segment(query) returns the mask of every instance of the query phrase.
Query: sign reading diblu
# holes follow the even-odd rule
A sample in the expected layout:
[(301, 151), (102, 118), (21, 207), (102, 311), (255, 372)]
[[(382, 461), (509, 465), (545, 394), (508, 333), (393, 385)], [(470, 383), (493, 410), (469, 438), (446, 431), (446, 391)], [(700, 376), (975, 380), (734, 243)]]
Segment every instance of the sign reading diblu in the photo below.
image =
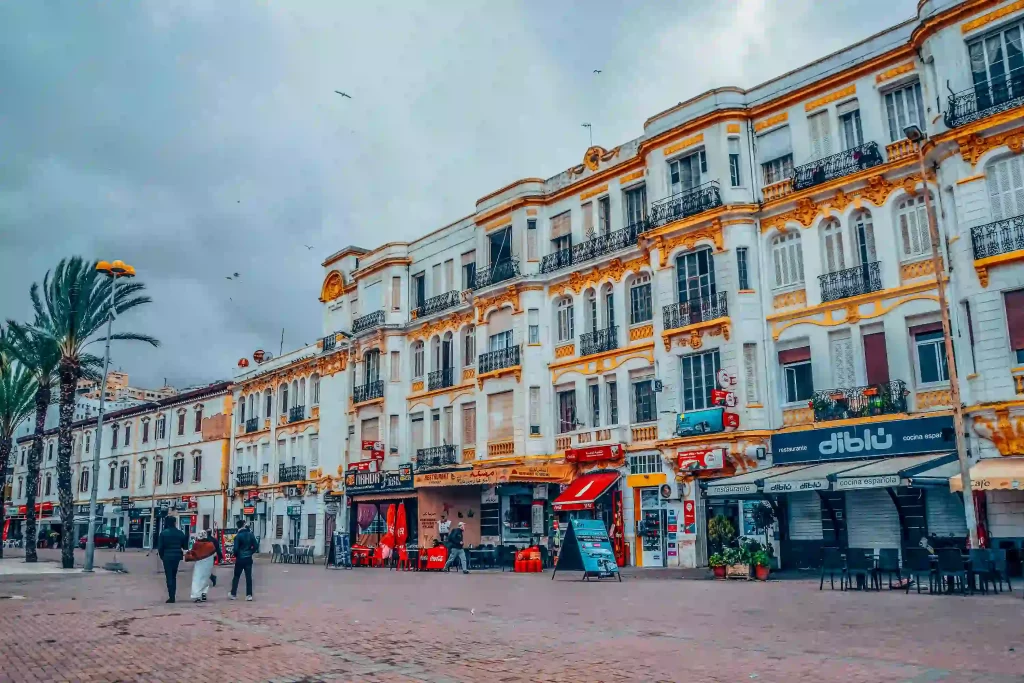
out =
[(774, 465), (807, 462), (858, 459), (938, 452), (954, 448), (953, 420), (949, 415), (880, 422), (872, 422), (859, 425), (776, 434), (771, 437)]

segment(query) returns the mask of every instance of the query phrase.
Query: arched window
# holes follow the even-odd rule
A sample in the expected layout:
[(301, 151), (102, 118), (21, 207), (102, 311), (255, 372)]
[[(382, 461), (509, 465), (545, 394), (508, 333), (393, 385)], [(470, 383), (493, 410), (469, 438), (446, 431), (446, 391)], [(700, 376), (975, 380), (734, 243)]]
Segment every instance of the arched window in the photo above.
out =
[(47, 462), (53, 461), (54, 451), (54, 444), (52, 441), (48, 443), (48, 449)]
[(652, 320), (653, 312), (651, 293), (651, 279), (649, 273), (640, 273), (633, 278), (629, 288), (630, 300), (630, 324), (636, 324)]
[(173, 459), (172, 466), (172, 482), (175, 484), (181, 484), (184, 480), (184, 455), (181, 453), (176, 453)]
[(302, 395), (299, 391), (299, 385), (297, 380), (293, 380), (291, 387), (291, 397), (290, 399), (291, 403), (290, 407), (294, 407), (302, 405), (303, 399)]
[(44, 495), (47, 496), (51, 495), (52, 485), (52, 475), (49, 473), (47, 473), (45, 479), (45, 486)]
[(798, 231), (793, 230), (788, 233), (776, 236), (772, 241), (772, 251), (774, 266), (774, 287), (779, 288), (802, 284), (804, 280), (804, 274), (802, 254), (801, 238)]
[(877, 261), (877, 256), (873, 231), (873, 223), (872, 214), (866, 210), (860, 210), (853, 215), (853, 226), (855, 246), (859, 264), (863, 265)]
[(17, 492), (18, 490), (17, 496), (19, 499), (23, 496), (24, 490), (23, 492), (24, 484), (24, 477), (18, 477), (18, 487)]
[(899, 233), (898, 237), (903, 258), (911, 258), (930, 253), (931, 247), (925, 199), (922, 192), (917, 195), (904, 197), (896, 205), (896, 225)]
[(146, 479), (148, 463), (147, 459), (144, 458), (139, 460), (139, 473), (138, 486), (141, 488), (146, 486)]
[(265, 418), (268, 419), (272, 417), (273, 409), (273, 398), (271, 389), (267, 389), (264, 394), (265, 412)]
[(114, 490), (115, 486), (115, 482), (117, 471), (117, 466), (115, 462), (111, 462), (109, 468), (109, 473), (108, 490)]
[(311, 399), (311, 405), (318, 405), (320, 400), (320, 376), (314, 373), (310, 379)]
[(463, 366), (470, 367), (476, 364), (476, 337), (475, 326), (469, 325), (462, 329), (463, 340), (462, 344), (463, 356)]
[(412, 346), (412, 361), (413, 365), (412, 370), (412, 375), (414, 379), (419, 379), (423, 377), (424, 373), (424, 345), (422, 341), (416, 341)]
[[(239, 424), (244, 425), (246, 421), (246, 400), (243, 396), (239, 404)], [(251, 396), (250, 398), (250, 404), (251, 402)]]
[(366, 384), (374, 383), (380, 380), (380, 349), (370, 349), (364, 355), (364, 375)]
[(299, 391), (297, 399), (297, 404), (304, 406), (308, 403), (308, 399), (306, 391), (306, 379), (302, 377), (299, 381)]
[(279, 412), (283, 414), (287, 412), (289, 406), (288, 395), (288, 384), (281, 384), (279, 391)]
[(556, 326), (557, 332), (557, 341), (562, 342), (571, 341), (574, 337), (574, 309), (571, 297), (563, 297), (557, 301), (557, 322)]
[(594, 334), (598, 329), (598, 305), (596, 292), (592, 289), (588, 289), (585, 293), (585, 306), (584, 310), (585, 324), (585, 329)]
[(164, 471), (164, 464), (162, 456), (157, 456), (154, 460), (154, 486), (159, 486), (163, 485)]
[(111, 427), (112, 433), (111, 448), (116, 448), (118, 444), (119, 425), (115, 423)]
[(119, 488), (124, 489), (128, 488), (130, 474), (128, 461), (123, 461), (120, 466), (119, 481)]
[(202, 454), (197, 452), (192, 454), (192, 481), (197, 482), (201, 481), (202, 475)]
[(126, 447), (130, 445), (131, 435), (131, 423), (126, 423), (124, 427), (124, 438), (123, 443)]
[(431, 372), (438, 371), (441, 367), (441, 346), (440, 339), (437, 335), (431, 338)]
[(204, 406), (200, 405), (194, 409), (194, 433), (201, 433), (202, 429), (203, 411), (203, 407)]
[(90, 471), (87, 467), (82, 470), (80, 476), (80, 480), (79, 491), (84, 493), (89, 491), (89, 481)]
[(834, 273), (847, 268), (844, 250), (841, 225), (838, 220), (831, 218), (822, 222), (820, 229), (823, 251), (823, 266), (826, 273)]
[(603, 305), (603, 325), (605, 329), (610, 329), (616, 326), (613, 286), (609, 282), (602, 286), (601, 294)]

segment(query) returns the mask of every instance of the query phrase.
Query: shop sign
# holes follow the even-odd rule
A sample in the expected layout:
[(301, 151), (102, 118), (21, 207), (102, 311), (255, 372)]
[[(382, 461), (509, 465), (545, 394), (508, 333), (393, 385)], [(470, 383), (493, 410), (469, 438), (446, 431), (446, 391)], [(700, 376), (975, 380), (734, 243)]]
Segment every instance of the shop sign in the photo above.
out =
[(249, 516), (256, 515), (256, 510), (255, 506), (244, 506), (243, 509), (243, 514)]
[(129, 496), (121, 496), (120, 501), (120, 507), (124, 510), (130, 509), (133, 505), (131, 500)]
[(370, 460), (366, 461), (362, 461), (350, 463), (348, 469), (349, 471), (372, 472), (377, 472), (379, 468), (379, 464), (378, 460)]
[(371, 459), (375, 461), (383, 461), (385, 454), (384, 450), (373, 449), (370, 452)]
[(769, 480), (764, 483), (764, 493), (786, 493), (810, 491), (821, 491), (829, 489), (829, 483), (827, 479), (814, 479), (802, 481), (791, 481), (773, 482)]
[[(196, 496), (192, 495), (182, 495), (180, 499), (182, 502), (191, 503), (196, 502)], [(128, 498), (127, 497), (123, 497), (123, 500)]]
[(348, 494), (359, 493), (373, 493), (395, 491), (407, 491), (413, 489), (413, 482), (412, 465), (403, 463), (397, 470), (375, 471), (369, 471), (349, 470), (346, 474), (345, 484)]
[(723, 432), (725, 427), (723, 420), (724, 408), (716, 407), (707, 409), (682, 413), (677, 416), (676, 435), (681, 437)]
[(584, 448), (574, 448), (566, 449), (565, 454), (565, 459), (570, 462), (575, 462), (582, 463), (621, 459), (624, 454), (624, 447), (620, 444), (595, 446)]
[(291, 505), (287, 507), (287, 515), (291, 517), (299, 516), (301, 515), (302, 507), (301, 505)]
[(683, 507), (683, 533), (692, 534), (696, 533), (695, 501), (690, 500), (685, 500)]
[(143, 532), (143, 520), (140, 518), (131, 518), (129, 521), (129, 534), (138, 534)]
[(548, 496), (547, 484), (538, 484), (533, 487), (533, 500), (538, 501), (546, 500)]
[[(481, 500), (481, 504), (498, 504), (500, 501), (496, 486), (488, 486), (482, 489)], [(535, 497), (536, 499), (536, 492)]]
[(158, 506), (162, 508), (169, 508), (171, 505), (171, 500), (169, 499), (162, 499), (158, 501)]
[(453, 470), (415, 475), (416, 487), (433, 487), (475, 485), (494, 486), (498, 484), (514, 482), (545, 482), (558, 483), (570, 481), (573, 473), (570, 465), (553, 464), (555, 465), (529, 465), (483, 469)]
[(929, 453), (952, 449), (954, 445), (953, 421), (951, 416), (935, 416), (843, 427), (816, 429), (789, 433), (775, 434), (771, 438), (774, 465), (807, 462), (840, 460)]
[(880, 476), (852, 477), (838, 478), (835, 485), (836, 490), (845, 490), (864, 489), (892, 487), (901, 485), (900, 475), (882, 475)]
[(379, 451), (383, 452), (384, 447), (383, 442), (379, 441), (371, 440), (363, 440), (361, 443), (362, 450)]
[(531, 529), (531, 533), (542, 535), (545, 533), (544, 522), (544, 504), (535, 504), (532, 506)]
[(735, 407), (737, 403), (736, 397), (734, 392), (718, 389), (712, 389), (711, 401), (713, 405), (720, 406)]
[(729, 495), (737, 495), (757, 493), (757, 485), (753, 483), (747, 484), (725, 484), (708, 487), (708, 493), (718, 496)]
[(678, 461), (679, 469), (688, 471), (721, 469), (724, 467), (725, 455), (725, 450), (721, 448), (711, 449), (692, 451), (684, 451), (678, 453)]
[[(19, 515), (19, 508), (16, 506), (6, 506), (6, 516), (11, 517)], [(87, 507), (84, 514), (88, 514), (88, 509)]]
[(252, 490), (247, 493), (246, 500), (250, 501), (259, 499), (260, 495), (259, 490)]

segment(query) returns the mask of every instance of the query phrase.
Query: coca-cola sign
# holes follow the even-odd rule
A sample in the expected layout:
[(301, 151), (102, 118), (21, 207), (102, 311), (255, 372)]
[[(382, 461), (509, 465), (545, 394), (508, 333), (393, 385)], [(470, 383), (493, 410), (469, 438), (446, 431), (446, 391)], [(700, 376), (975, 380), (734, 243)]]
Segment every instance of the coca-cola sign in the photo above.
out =
[(577, 462), (582, 463), (622, 459), (624, 450), (621, 444), (608, 445), (596, 446), (582, 448), (566, 449), (565, 454), (566, 460), (570, 462)]

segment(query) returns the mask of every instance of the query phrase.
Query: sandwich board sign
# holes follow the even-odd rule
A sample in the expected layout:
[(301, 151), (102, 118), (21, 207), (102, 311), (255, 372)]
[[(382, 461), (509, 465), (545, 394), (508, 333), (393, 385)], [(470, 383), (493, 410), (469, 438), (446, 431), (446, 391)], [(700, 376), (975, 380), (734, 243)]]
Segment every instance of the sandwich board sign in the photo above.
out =
[(607, 530), (601, 520), (590, 520), (572, 519), (570, 523), (552, 575), (552, 580), (559, 570), (584, 572), (582, 580), (593, 578), (610, 578), (614, 575), (621, 583), (621, 578)]

